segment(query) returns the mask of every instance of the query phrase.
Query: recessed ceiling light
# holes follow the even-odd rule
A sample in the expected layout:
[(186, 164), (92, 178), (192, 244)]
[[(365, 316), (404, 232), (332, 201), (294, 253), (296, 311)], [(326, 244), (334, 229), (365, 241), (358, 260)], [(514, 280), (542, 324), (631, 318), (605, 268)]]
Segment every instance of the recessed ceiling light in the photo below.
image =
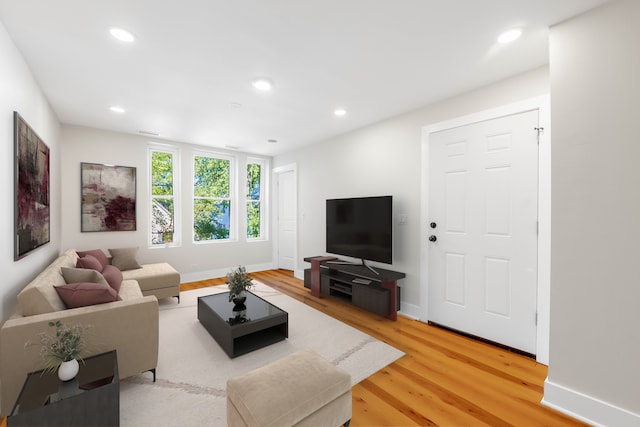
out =
[(252, 84), (257, 90), (264, 91), (268, 91), (272, 89), (273, 85), (273, 84), (269, 79), (263, 78), (256, 78), (252, 83)]
[(123, 42), (130, 43), (132, 43), (135, 39), (135, 37), (129, 32), (121, 28), (114, 27), (109, 30), (111, 35), (115, 38)]
[(522, 30), (520, 29), (512, 29), (502, 33), (498, 38), (498, 43), (502, 44), (506, 44), (514, 41), (518, 39), (522, 34)]
[(342, 109), (337, 109), (334, 111), (334, 115), (339, 116), (343, 116), (347, 114), (346, 110)]
[(123, 112), (124, 114), (126, 110), (124, 108), (117, 106), (111, 106), (110, 109), (112, 112), (122, 114)]

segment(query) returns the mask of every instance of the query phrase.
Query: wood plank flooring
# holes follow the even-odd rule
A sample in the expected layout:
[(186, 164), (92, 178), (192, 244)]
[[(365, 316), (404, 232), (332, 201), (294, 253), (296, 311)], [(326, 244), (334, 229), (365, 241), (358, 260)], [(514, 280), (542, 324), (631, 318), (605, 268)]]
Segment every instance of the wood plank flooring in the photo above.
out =
[[(353, 387), (353, 411), (352, 426), (550, 426), (558, 427), (585, 425), (539, 404), (543, 394), (543, 384), (548, 368), (529, 358), (470, 339), (445, 330), (400, 316), (396, 322), (372, 314), (330, 298), (315, 298), (289, 270), (270, 270), (251, 274), (253, 278), (405, 352), (406, 356), (374, 374)], [(224, 284), (224, 277), (181, 285), (182, 290)], [(0, 423), (0, 427), (6, 426), (4, 418)]]
[[(251, 274), (253, 278), (405, 352), (405, 356), (353, 387), (353, 418), (350, 426), (573, 426), (586, 425), (541, 405), (544, 381), (547, 375), (547, 367), (531, 359), (400, 315), (396, 322), (372, 314), (331, 298), (315, 298), (289, 270), (270, 270)], [(180, 285), (185, 290), (225, 283), (223, 278)]]

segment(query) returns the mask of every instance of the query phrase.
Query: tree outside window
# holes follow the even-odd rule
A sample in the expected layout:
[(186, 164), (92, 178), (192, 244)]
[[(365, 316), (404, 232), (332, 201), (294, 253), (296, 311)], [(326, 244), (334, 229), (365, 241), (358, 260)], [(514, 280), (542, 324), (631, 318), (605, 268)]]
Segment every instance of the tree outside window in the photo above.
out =
[(151, 166), (151, 245), (162, 245), (175, 243), (175, 212), (174, 189), (174, 152), (156, 150), (152, 149), (150, 158)]
[(263, 217), (262, 213), (263, 199), (263, 161), (250, 161), (247, 163), (247, 198), (246, 202), (247, 216), (247, 238), (252, 239), (263, 238)]
[(232, 163), (231, 159), (199, 155), (194, 157), (194, 241), (204, 241), (228, 239), (231, 237), (231, 190), (232, 186), (231, 179), (231, 171)]

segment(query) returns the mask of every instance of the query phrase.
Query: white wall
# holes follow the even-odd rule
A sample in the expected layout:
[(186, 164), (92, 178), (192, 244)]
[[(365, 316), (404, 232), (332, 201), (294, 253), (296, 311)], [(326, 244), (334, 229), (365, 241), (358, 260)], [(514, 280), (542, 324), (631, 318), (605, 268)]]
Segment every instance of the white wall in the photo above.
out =
[(624, 0), (614, 2), (558, 25), (551, 29), (552, 157), (551, 320), (549, 376), (545, 385), (545, 403), (603, 425), (640, 425), (640, 261), (640, 151), (638, 120), (640, 116), (640, 49), (640, 1)]
[[(248, 242), (241, 236), (235, 242), (192, 243), (192, 219), (190, 198), (193, 183), (191, 162), (193, 149), (201, 150), (205, 147), (181, 143), (173, 143), (180, 151), (180, 178), (182, 201), (182, 245), (178, 247), (160, 247), (149, 248), (148, 241), (149, 230), (148, 143), (153, 141), (146, 137), (103, 131), (89, 128), (64, 125), (61, 132), (62, 162), (62, 203), (64, 207), (62, 247), (82, 250), (100, 248), (106, 252), (110, 248), (139, 246), (139, 260), (144, 263), (155, 262), (170, 262), (181, 274), (182, 282), (223, 276), (229, 269), (242, 264), (250, 271), (269, 268), (273, 265), (271, 241), (256, 241)], [(81, 197), (80, 166), (81, 162), (109, 164), (136, 167), (137, 173), (137, 230), (128, 232), (81, 232)], [(240, 168), (246, 161), (246, 154), (235, 152), (226, 152), (236, 157)], [(155, 141), (167, 145), (168, 141)]]
[[(394, 228), (394, 261), (392, 266), (378, 265), (403, 272), (408, 276), (399, 282), (402, 288), (402, 311), (417, 318), (420, 314), (420, 225), (421, 185), (421, 129), (425, 126), (518, 101), (549, 93), (547, 66), (543, 67), (483, 88), (426, 107), (296, 151), (274, 157), (274, 167), (296, 163), (298, 168), (298, 250), (297, 271), (308, 267), (303, 257), (325, 254), (325, 198), (378, 195), (393, 195), (396, 221)], [(403, 226), (397, 223), (397, 215), (406, 215), (406, 222)]]
[[(0, 163), (0, 194), (2, 201), (0, 212), (0, 228), (3, 238), (0, 247), (0, 269), (4, 278), (0, 289), (0, 319), (4, 320), (13, 313), (16, 303), (16, 295), (42, 268), (58, 255), (60, 247), (60, 209), (59, 122), (39, 88), (24, 60), (0, 22)], [(14, 225), (14, 162), (13, 111), (17, 111), (48, 146), (50, 150), (50, 213), (51, 227), (50, 242), (18, 261), (14, 261), (14, 252), (13, 238), (15, 234)]]

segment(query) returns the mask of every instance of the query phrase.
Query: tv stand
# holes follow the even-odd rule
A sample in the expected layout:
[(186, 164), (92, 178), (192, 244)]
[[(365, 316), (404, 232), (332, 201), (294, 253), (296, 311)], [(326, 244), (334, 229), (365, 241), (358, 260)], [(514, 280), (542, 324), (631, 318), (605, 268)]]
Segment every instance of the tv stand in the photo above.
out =
[[(348, 261), (334, 260), (329, 260), (331, 261), (326, 261), (326, 264), (345, 265), (358, 265), (360, 264), (353, 263)], [(376, 269), (366, 264), (365, 260), (363, 258), (360, 265), (364, 267), (371, 271), (374, 274), (379, 275), (379, 274)]]
[(303, 258), (305, 262), (311, 262), (311, 268), (305, 270), (305, 286), (311, 290), (312, 295), (320, 298), (324, 296), (333, 297), (388, 318), (396, 321), (399, 302), (399, 288), (396, 282), (405, 277), (404, 273), (397, 272), (376, 267), (374, 271), (366, 263), (359, 264), (353, 263), (333, 257), (319, 256)]

